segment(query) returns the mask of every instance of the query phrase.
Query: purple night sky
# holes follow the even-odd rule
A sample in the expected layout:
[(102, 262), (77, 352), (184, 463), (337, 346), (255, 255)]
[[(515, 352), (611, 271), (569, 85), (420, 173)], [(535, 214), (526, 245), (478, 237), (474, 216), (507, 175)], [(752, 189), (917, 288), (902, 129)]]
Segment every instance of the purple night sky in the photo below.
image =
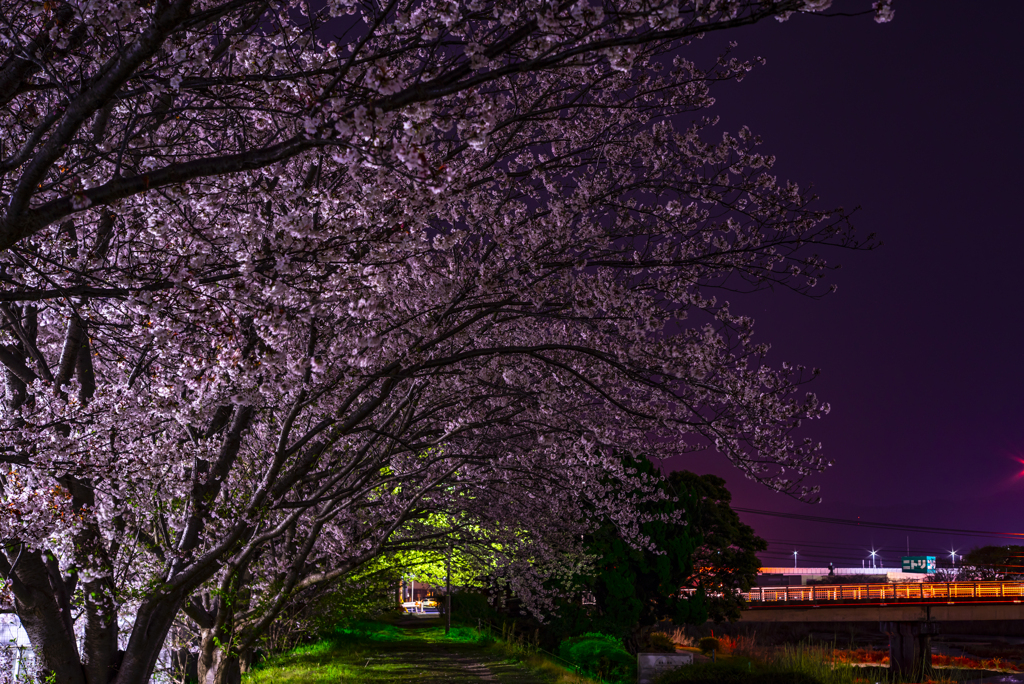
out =
[[(756, 317), (758, 338), (772, 343), (771, 362), (789, 361), (823, 369), (811, 388), (832, 405), (832, 414), (810, 426), (809, 434), (822, 441), (836, 465), (812, 481), (822, 487), (822, 504), (804, 505), (749, 482), (714, 453), (680, 459), (670, 466), (723, 475), (734, 494), (734, 506), (946, 528), (1024, 532), (1024, 344), (1024, 288), (1022, 210), (1018, 202), (1024, 194), (1024, 55), (1017, 35), (1024, 24), (1024, 3), (1005, 0), (978, 3), (901, 0), (893, 23), (877, 26), (870, 16), (852, 18), (799, 16), (781, 24), (774, 21), (704, 40), (712, 55), (730, 38), (739, 42), (735, 55), (768, 59), (741, 83), (719, 87), (714, 111), (730, 131), (745, 123), (764, 139), (763, 149), (778, 156), (778, 175), (814, 186), (826, 206), (862, 207), (854, 219), (860, 234), (876, 233), (885, 244), (875, 252), (830, 254), (844, 266), (832, 279), (839, 287), (837, 294), (814, 301), (781, 290), (735, 300), (734, 309)], [(859, 565), (870, 546), (881, 547), (886, 567), (895, 566), (906, 549), (908, 533), (796, 522), (745, 513), (742, 518), (773, 544), (761, 560), (768, 565), (792, 564), (792, 550), (800, 550), (800, 565)], [(909, 533), (912, 553), (933, 553), (999, 542), (952, 534)]]

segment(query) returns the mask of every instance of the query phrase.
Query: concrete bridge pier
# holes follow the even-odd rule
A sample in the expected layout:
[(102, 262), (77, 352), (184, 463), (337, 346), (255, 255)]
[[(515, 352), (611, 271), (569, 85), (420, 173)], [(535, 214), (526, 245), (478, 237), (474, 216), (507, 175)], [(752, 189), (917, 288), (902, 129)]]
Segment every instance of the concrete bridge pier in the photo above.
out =
[(938, 633), (938, 622), (906, 621), (894, 622), (882, 621), (879, 629), (889, 637), (890, 672), (893, 679), (897, 678), (917, 680), (931, 671), (931, 654), (930, 641), (931, 635)]

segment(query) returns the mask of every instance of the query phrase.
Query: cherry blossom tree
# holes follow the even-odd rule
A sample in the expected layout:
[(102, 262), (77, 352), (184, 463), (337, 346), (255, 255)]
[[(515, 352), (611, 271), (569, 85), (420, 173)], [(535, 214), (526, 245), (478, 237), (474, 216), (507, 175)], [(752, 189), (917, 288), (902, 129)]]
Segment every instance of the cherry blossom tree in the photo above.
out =
[[(608, 518), (642, 544), (634, 502), (620, 493), (643, 488), (643, 477), (618, 466), (617, 450), (666, 457), (713, 446), (753, 478), (801, 496), (800, 477), (825, 465), (818, 445), (793, 437), (799, 423), (828, 409), (798, 388), (809, 375), (799, 366), (768, 367), (749, 319), (735, 313), (721, 293), (778, 284), (811, 293), (828, 270), (819, 246), (859, 247), (843, 214), (815, 209), (809, 192), (771, 176), (772, 161), (747, 129), (712, 140), (708, 119), (682, 124), (683, 115), (708, 108), (714, 82), (742, 77), (752, 66), (727, 54), (702, 69), (679, 52), (697, 36), (795, 12), (827, 10), (828, 2), (610, 2), (591, 4), (409, 2), (300, 4), (257, 0), (41, 2), (0, 0), (4, 52), (0, 66), (0, 305), (5, 396), (0, 446), (4, 459), (1, 568), (44, 675), (59, 683), (147, 681), (174, 618), (210, 586), (237, 586), (280, 545), (290, 550), (267, 575), (302, 582), (288, 562), (325, 545), (325, 527), (344, 548), (334, 571), (381, 551), (397, 529), (447, 485), (492, 492), (507, 484), (501, 515), (523, 519), (543, 502), (575, 525)], [(509, 574), (529, 593), (528, 571)]]
[[(383, 518), (351, 507), (316, 534), (300, 529), (268, 544), (258, 553), (217, 576), (217, 584), (201, 592), (184, 607), (199, 636), (198, 668), (200, 681), (237, 682), (265, 637), (282, 617), (300, 614), (335, 591), (336, 586), (362, 572), (367, 565), (381, 563), (422, 576), (425, 570), (415, 562), (433, 560), (432, 575), (435, 584), (444, 584), (444, 559), (454, 555), (456, 568), (473, 568), (471, 575), (484, 575), (515, 593), (535, 613), (542, 614), (551, 610), (553, 595), (543, 587), (555, 576), (567, 584), (586, 567), (581, 538), (588, 527), (579, 517), (580, 508), (568, 488), (547, 480), (548, 468), (536, 471), (501, 472), (502, 478), (474, 479), (465, 471), (429, 492), (415, 492), (419, 504), (397, 530)], [(365, 508), (374, 509), (374, 501), (365, 499)], [(532, 492), (550, 492), (542, 498)]]
[[(149, 5), (127, 0), (80, 2), (4, 0), (2, 26), (4, 58), (0, 73), (0, 173), (4, 208), (0, 226), (0, 248), (5, 248), (91, 206), (127, 206), (119, 203), (166, 187), (202, 191), (202, 181), (268, 167), (309, 151), (339, 156), (347, 166), (367, 157), (397, 156), (417, 175), (439, 170), (426, 167), (423, 125), (435, 111), (453, 134), (448, 139), (480, 149), (507, 122), (509, 87), (530, 84), (534, 75), (572, 69), (601, 71), (606, 75), (640, 73), (645, 58), (698, 36), (796, 12), (828, 10), (832, 0), (713, 0), (707, 3), (660, 0), (550, 4), (536, 0), (508, 3), (395, 0), (381, 4), (331, 0), (318, 6), (282, 0), (162, 0)], [(877, 20), (891, 20), (891, 0), (874, 2)], [(685, 83), (699, 91), (703, 74)], [(397, 119), (410, 126), (388, 126)], [(249, 180), (232, 176), (234, 185)]]

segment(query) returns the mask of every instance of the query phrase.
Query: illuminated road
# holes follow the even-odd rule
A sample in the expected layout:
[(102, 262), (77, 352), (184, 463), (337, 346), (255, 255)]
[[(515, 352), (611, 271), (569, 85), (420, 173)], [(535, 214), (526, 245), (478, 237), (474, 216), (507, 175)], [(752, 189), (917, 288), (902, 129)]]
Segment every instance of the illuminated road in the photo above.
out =
[(1024, 582), (979, 582), (975, 583), (928, 583), (821, 585), (758, 588), (744, 595), (747, 602), (740, 620), (750, 622), (862, 622), (879, 621), (904, 622), (984, 621), (1024, 620)]
[(964, 603), (1020, 603), (1024, 596), (1024, 582), (986, 582), (932, 583), (915, 582), (896, 584), (888, 583), (866, 584), (807, 585), (780, 587), (758, 587), (743, 595), (751, 609), (776, 605), (813, 604), (828, 605), (888, 605), (894, 602), (903, 603), (953, 604)]

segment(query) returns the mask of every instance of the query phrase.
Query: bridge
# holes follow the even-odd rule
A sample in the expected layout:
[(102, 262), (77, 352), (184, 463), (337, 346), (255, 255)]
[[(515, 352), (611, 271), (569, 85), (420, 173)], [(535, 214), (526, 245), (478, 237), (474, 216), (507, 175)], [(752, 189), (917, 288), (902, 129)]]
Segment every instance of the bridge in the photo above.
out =
[(974, 599), (995, 600), (1007, 600), (1017, 603), (1024, 599), (1024, 582), (954, 582), (950, 583), (934, 582), (903, 583), (804, 585), (773, 587), (757, 587), (742, 595), (750, 608), (760, 608), (792, 603), (851, 603), (855, 605), (876, 604), (887, 604), (893, 601), (914, 601), (932, 603), (954, 604)]
[(897, 584), (848, 584), (766, 587), (757, 587), (742, 595), (747, 603), (740, 621), (751, 622), (851, 622), (878, 621), (883, 633), (888, 634), (890, 645), (890, 667), (910, 676), (920, 674), (931, 668), (930, 636), (938, 632), (939, 623), (945, 621), (1024, 620), (1024, 582), (913, 582)]

